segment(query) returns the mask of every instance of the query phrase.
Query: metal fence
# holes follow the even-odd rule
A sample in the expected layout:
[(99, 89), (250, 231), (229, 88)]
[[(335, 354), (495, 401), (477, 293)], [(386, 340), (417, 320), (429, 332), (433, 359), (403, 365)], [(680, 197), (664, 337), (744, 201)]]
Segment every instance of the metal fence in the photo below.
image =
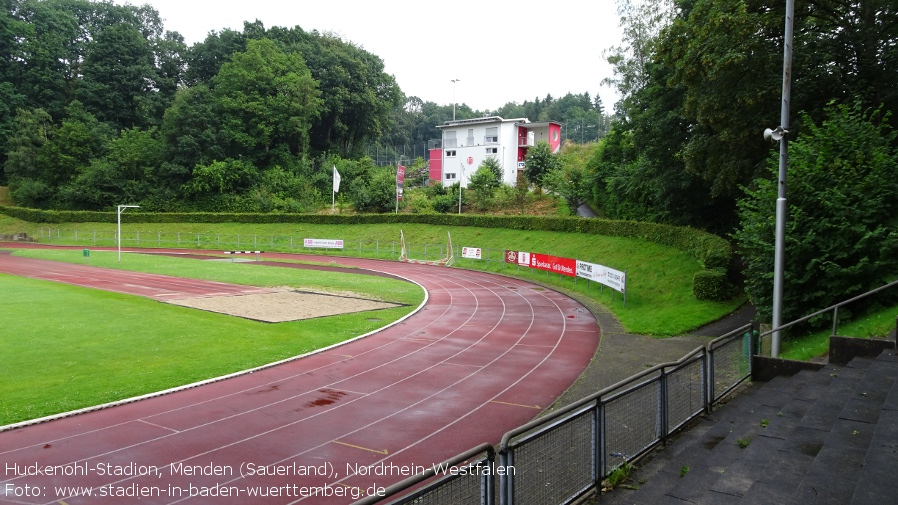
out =
[[(395, 259), (399, 257), (401, 246), (400, 241), (344, 241), (344, 249), (304, 248), (304, 239), (313, 237), (298, 237), (289, 235), (240, 234), (181, 232), (168, 232), (134, 229), (135, 224), (130, 231), (122, 231), (121, 247), (191, 248), (220, 251), (250, 249), (274, 252), (304, 253), (325, 256), (348, 256), (378, 259)], [(601, 294), (605, 292), (605, 285), (577, 277), (571, 277), (543, 270), (534, 270), (505, 262), (504, 250), (484, 248), (480, 259), (462, 258), (462, 245), (453, 245), (454, 266), (472, 269), (497, 272), (513, 270), (519, 275), (533, 279), (552, 279), (554, 284), (581, 290), (588, 294), (596, 290)], [(113, 230), (65, 230), (40, 227), (36, 233), (30, 233), (44, 242), (89, 247), (114, 247), (119, 244), (117, 232)], [(407, 256), (414, 259), (433, 260), (444, 258), (447, 254), (447, 243), (427, 244), (406, 241)], [(608, 288), (612, 303), (615, 298), (615, 290)], [(596, 260), (580, 258), (585, 261)]]
[[(453, 477), (434, 478), (434, 474), (423, 474), (389, 487), (386, 496), (371, 496), (359, 501), (355, 505), (375, 504), (401, 494), (431, 478), (428, 485), (389, 503), (439, 504), (526, 505), (568, 504), (601, 487), (602, 481), (619, 467), (646, 454), (704, 412), (708, 412), (722, 398), (750, 376), (752, 350), (757, 348), (757, 330), (749, 324), (720, 337), (688, 354), (676, 362), (661, 364), (602, 390), (575, 403), (506, 433), (499, 446), (497, 467), (490, 477), (466, 481), (465, 495), (455, 490), (462, 485)], [(484, 445), (453, 458), (460, 461), (469, 458), (473, 451), (479, 454), (485, 451)]]

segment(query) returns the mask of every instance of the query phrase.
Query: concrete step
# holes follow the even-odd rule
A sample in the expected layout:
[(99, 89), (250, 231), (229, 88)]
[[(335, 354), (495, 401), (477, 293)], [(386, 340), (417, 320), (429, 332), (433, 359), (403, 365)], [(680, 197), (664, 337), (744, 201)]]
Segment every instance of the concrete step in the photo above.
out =
[(818, 371), (804, 371), (792, 377), (778, 377), (764, 384), (753, 384), (679, 437), (669, 446), (655, 453), (632, 477), (638, 490), (617, 490), (602, 497), (598, 502), (611, 504), (720, 503), (869, 504), (889, 502), (894, 497), (890, 478), (898, 469), (898, 358), (893, 351), (886, 351), (878, 358), (856, 358), (844, 367), (829, 365)]

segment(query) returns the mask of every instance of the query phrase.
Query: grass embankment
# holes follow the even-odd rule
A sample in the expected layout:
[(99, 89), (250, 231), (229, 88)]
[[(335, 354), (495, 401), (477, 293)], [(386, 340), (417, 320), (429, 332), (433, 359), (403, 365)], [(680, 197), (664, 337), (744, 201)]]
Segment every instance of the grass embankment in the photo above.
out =
[[(0, 326), (3, 336), (0, 340), (0, 399), (0, 425), (26, 420), (157, 391), (250, 368), (305, 353), (364, 334), (406, 315), (423, 301), (423, 290), (413, 284), (386, 278), (300, 269), (256, 266), (238, 263), (224, 263), (159, 256), (128, 254), (127, 269), (258, 286), (281, 286), (330, 291), (351, 291), (373, 298), (406, 304), (397, 308), (284, 323), (270, 324), (156, 302), (145, 298), (0, 274)], [(89, 259), (82, 257), (79, 250), (58, 251), (17, 251), (30, 256), (78, 262), (107, 267), (119, 267), (115, 252), (92, 252)]]
[[(640, 240), (582, 234), (465, 227), (442, 227), (408, 224), (386, 224), (341, 226), (294, 224), (189, 223), (167, 224), (128, 224), (123, 214), (122, 234), (124, 247), (133, 246), (138, 233), (143, 247), (172, 247), (179, 232), (183, 248), (197, 248), (197, 235), (201, 236), (198, 247), (213, 249), (235, 248), (237, 236), (241, 236), (240, 248), (288, 251), (291, 237), (294, 251), (326, 255), (366, 256), (393, 259), (398, 258), (400, 229), (411, 247), (410, 258), (422, 258), (425, 243), (429, 245), (428, 259), (437, 259), (440, 246), (445, 251), (448, 231), (455, 246), (482, 248), (484, 260), (456, 259), (455, 266), (490, 271), (533, 280), (600, 303), (616, 314), (627, 331), (638, 334), (664, 336), (682, 334), (730, 313), (744, 302), (744, 296), (725, 302), (709, 302), (696, 300), (692, 293), (693, 277), (702, 267), (695, 258), (675, 249)], [(627, 273), (626, 306), (621, 294), (587, 281), (502, 263), (503, 250), (527, 251), (578, 259), (611, 267)], [(114, 223), (69, 223), (54, 225), (28, 223), (0, 215), (0, 233), (26, 232), (35, 237), (46, 236), (50, 227), (55, 238), (44, 242), (91, 247), (95, 231), (98, 245), (113, 246)], [(342, 239), (346, 242), (344, 251), (302, 249), (303, 238)]]

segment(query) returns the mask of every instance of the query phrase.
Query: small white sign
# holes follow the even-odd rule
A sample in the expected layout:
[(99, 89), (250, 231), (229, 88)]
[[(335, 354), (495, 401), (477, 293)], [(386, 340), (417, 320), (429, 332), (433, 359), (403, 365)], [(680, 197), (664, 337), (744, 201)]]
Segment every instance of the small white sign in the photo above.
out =
[(304, 247), (309, 248), (343, 249), (344, 245), (344, 241), (341, 239), (317, 239), (306, 238), (304, 241)]
[(482, 252), (481, 248), (462, 247), (462, 257), (470, 259), (482, 259)]

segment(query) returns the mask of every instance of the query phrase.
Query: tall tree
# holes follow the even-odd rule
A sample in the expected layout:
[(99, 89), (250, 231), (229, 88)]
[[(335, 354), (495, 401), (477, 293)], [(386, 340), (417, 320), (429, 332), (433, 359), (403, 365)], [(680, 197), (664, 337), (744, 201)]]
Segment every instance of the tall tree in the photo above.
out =
[(244, 53), (234, 53), (231, 60), (223, 66), (213, 81), (213, 91), (223, 116), (223, 133), (229, 144), (229, 155), (235, 158), (241, 156), (254, 161), (259, 168), (271, 166), (271, 153), (277, 148), (286, 149), (291, 156), (304, 153), (309, 143), (309, 134), (312, 122), (319, 114), (321, 103), (316, 81), (312, 77), (302, 58), (296, 53), (286, 54), (277, 47), (272, 40), (250, 40)]
[(96, 41), (85, 59), (83, 83), (77, 94), (87, 109), (103, 121), (109, 122), (123, 128), (147, 126), (152, 123), (152, 106), (149, 99), (150, 87), (155, 78), (153, 53), (149, 42), (137, 28), (126, 23), (107, 27), (97, 35)]

